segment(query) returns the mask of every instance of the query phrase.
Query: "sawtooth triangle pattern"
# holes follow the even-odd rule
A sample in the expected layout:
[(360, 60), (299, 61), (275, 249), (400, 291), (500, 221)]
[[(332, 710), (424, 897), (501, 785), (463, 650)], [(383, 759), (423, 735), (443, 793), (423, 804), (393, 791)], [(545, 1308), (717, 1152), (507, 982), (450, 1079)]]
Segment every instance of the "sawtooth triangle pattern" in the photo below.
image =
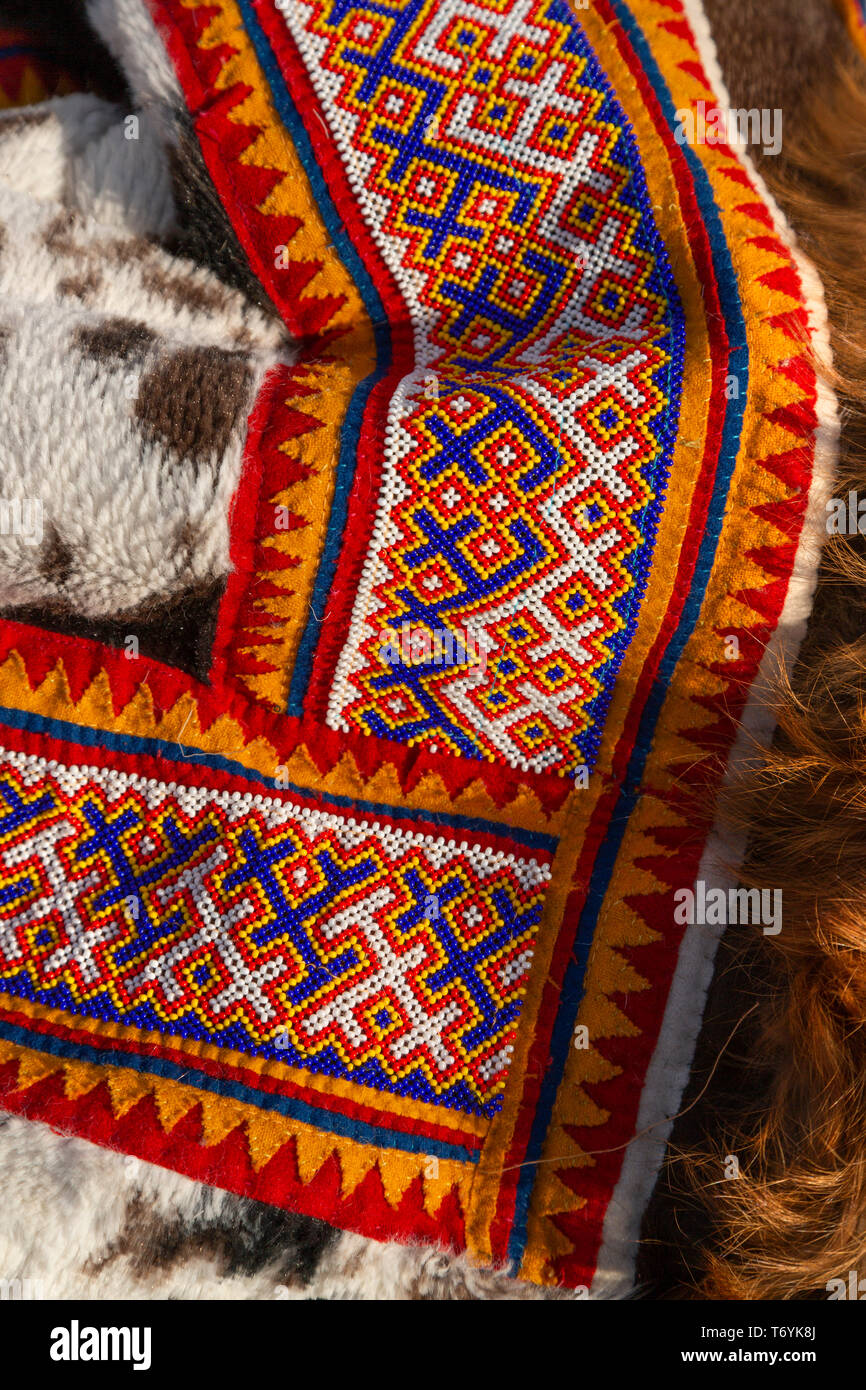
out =
[[(671, 894), (693, 880), (742, 708), (785, 603), (806, 511), (822, 418), (808, 346), (813, 312), (785, 238), (734, 151), (678, 149), (664, 110), (713, 98), (680, 0), (601, 0), (577, 18), (555, 0), (404, 0), (378, 7), (365, 0), (148, 0), (178, 72), (209, 170), (252, 266), (304, 348), (298, 366), (269, 380), (252, 416), (210, 685), (84, 640), (1, 623), (0, 1094), (4, 1107), (227, 1188), (378, 1237), (440, 1242), (544, 1283), (590, 1284), (604, 1246), (605, 1214), (631, 1199), (619, 1187), (680, 946)], [(422, 580), (495, 579), (508, 539), (537, 556), (537, 591), (550, 598), (577, 532), (616, 524), (622, 543), (605, 575), (638, 627), (610, 626), (591, 648), (586, 689), (557, 724), (564, 684), (538, 660), (553, 618), (520, 605), (534, 578), (437, 608)], [(629, 323), (605, 323), (614, 301), (589, 300), (605, 246), (621, 259)], [(565, 140), (596, 212), (554, 232), (543, 217), (566, 206)], [(617, 421), (591, 417), (593, 385), (609, 370), (636, 444), (616, 451)], [(589, 421), (597, 460), (615, 460), (602, 516), (573, 484), (587, 470)], [(439, 724), (415, 728), (374, 710), (377, 678)], [(512, 702), (499, 726), (481, 700), (496, 684), (518, 701), (532, 688), (539, 742)], [(407, 65), (423, 104), (436, 89), (438, 118), (413, 125), (386, 97), (407, 95)], [(523, 212), (525, 233), (507, 265), (491, 246)], [(469, 166), (481, 171), (477, 201), (457, 177), (436, 195), (436, 176)], [(692, 611), (695, 630), (662, 677), (661, 654)], [(519, 87), (531, 54), (549, 112)], [(541, 192), (535, 222), (513, 186), (534, 178)], [(489, 682), (453, 689), (482, 651)], [(373, 646), (357, 641), (362, 599), (376, 620)], [(427, 662), (442, 631), (456, 636), (445, 667)], [(740, 635), (740, 661), (720, 660), (719, 633)], [(731, 402), (723, 387), (735, 359), (746, 399)], [(457, 266), (430, 249), (449, 224)], [(292, 516), (287, 536), (273, 531), (275, 501)], [(594, 759), (597, 770), (577, 788), (566, 774)], [(573, 1047), (575, 1020), (589, 1022), (590, 1047)], [(492, 612), (511, 626), (474, 640)], [(678, 269), (675, 287), (656, 222)], [(317, 609), (299, 640), (297, 614)]]

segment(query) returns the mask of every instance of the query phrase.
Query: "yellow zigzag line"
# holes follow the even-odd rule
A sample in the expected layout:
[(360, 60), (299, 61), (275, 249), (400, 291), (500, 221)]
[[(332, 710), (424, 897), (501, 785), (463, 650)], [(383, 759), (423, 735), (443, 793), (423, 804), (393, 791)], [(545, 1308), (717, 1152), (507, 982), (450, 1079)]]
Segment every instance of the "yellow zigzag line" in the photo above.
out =
[(296, 787), (328, 795), (338, 795), (398, 808), (418, 809), (478, 817), (503, 826), (545, 831), (557, 837), (566, 821), (567, 805), (547, 815), (534, 792), (523, 788), (511, 802), (500, 808), (478, 779), (453, 798), (437, 774), (425, 775), (408, 794), (402, 790), (395, 768), (387, 761), (366, 778), (348, 749), (334, 767), (322, 774), (303, 742), (289, 754), (282, 754), (264, 737), (251, 738), (236, 719), (228, 715), (219, 716), (203, 730), (194, 694), (184, 694), (159, 718), (155, 717), (152, 697), (145, 681), (119, 714), (115, 714), (109, 678), (101, 669), (77, 702), (72, 699), (61, 659), (34, 690), (30, 685), (22, 657), (14, 650), (0, 667), (0, 686), (6, 703), (17, 709), (115, 733), (162, 740), (189, 749), (221, 755), (273, 779), (281, 774)]
[(105, 1082), (114, 1116), (119, 1120), (141, 1100), (152, 1096), (161, 1127), (167, 1135), (192, 1110), (200, 1109), (202, 1146), (213, 1147), (241, 1127), (253, 1169), (258, 1172), (293, 1139), (297, 1141), (293, 1151), (302, 1183), (309, 1185), (326, 1161), (336, 1155), (342, 1176), (342, 1198), (349, 1197), (374, 1166), (378, 1168), (388, 1202), (395, 1208), (411, 1184), (422, 1176), (424, 1208), (433, 1217), (450, 1191), (456, 1187), (465, 1210), (472, 1178), (472, 1166), (445, 1158), (431, 1165), (426, 1155), (400, 1151), (392, 1153), (342, 1136), (333, 1135), (273, 1112), (262, 1112), (255, 1106), (164, 1078), (136, 1071), (90, 1064), (77, 1059), (62, 1059), (0, 1039), (0, 1065), (18, 1062), (17, 1091), (24, 1091), (48, 1077), (61, 1073), (67, 1099), (78, 1100)]

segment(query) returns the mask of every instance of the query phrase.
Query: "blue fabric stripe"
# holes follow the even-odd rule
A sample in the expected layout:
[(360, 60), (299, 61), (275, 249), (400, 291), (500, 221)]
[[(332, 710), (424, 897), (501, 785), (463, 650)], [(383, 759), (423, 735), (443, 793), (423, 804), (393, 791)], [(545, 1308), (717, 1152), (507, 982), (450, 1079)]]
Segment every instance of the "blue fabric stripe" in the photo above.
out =
[(17, 1045), (67, 1059), (78, 1059), (94, 1065), (128, 1069), (186, 1083), (196, 1088), (238, 1100), (314, 1126), (321, 1130), (379, 1147), (430, 1155), (476, 1164), (481, 1154), (464, 1146), (384, 1128), (313, 1106), (297, 1099), (257, 1090), (232, 1079), (215, 1077), (190, 1065), (181, 1066), (169, 1060), (90, 1046), (35, 1032), (0, 1020), (0, 1036)]
[[(41, 48), (25, 43), (20, 43), (0, 48), (0, 61), (7, 58), (22, 56), (45, 59), (49, 61), (56, 61), (56, 57), (50, 50)], [(3, 108), (7, 110), (12, 108)]]
[(87, 747), (102, 747), (131, 756), (158, 757), (171, 762), (211, 768), (266, 787), (279, 795), (288, 793), (321, 802), (324, 806), (333, 805), (361, 812), (385, 816), (396, 822), (406, 821), (412, 824), (422, 822), (489, 835), (528, 847), (554, 853), (558, 842), (556, 838), (542, 833), (502, 826), (477, 818), (396, 807), (353, 799), (342, 795), (322, 793), (290, 784), (280, 784), (274, 779), (217, 754), (200, 752), (163, 740), (110, 732), (7, 707), (0, 706), (0, 725), (43, 734)]

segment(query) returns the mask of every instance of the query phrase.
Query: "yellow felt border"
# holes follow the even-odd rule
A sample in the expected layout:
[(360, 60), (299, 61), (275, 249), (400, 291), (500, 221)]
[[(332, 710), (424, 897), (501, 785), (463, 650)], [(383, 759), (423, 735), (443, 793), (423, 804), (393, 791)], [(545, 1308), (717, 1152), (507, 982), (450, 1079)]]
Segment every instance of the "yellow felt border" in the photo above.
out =
[[(273, 507), (273, 525), (262, 544), (295, 562), (294, 568), (259, 569), (252, 585), (264, 581), (283, 591), (261, 599), (257, 605), (267, 619), (280, 618), (247, 630), (241, 650), (272, 666), (269, 672), (241, 678), (255, 696), (280, 710), (286, 707), (288, 677), (307, 614), (334, 494), (335, 473), (342, 423), (358, 384), (373, 370), (376, 355), (372, 325), (358, 289), (340, 259), (321, 216), (303, 164), (274, 107), (267, 82), (235, 0), (181, 0), (187, 10), (205, 8), (213, 16), (197, 42), (201, 50), (235, 50), (223, 62), (215, 88), (226, 93), (239, 84), (249, 91), (227, 114), (229, 123), (257, 128), (260, 133), (237, 159), (239, 164), (283, 173), (257, 211), (274, 219), (274, 263), (318, 263), (321, 268), (303, 289), (302, 300), (325, 296), (339, 303), (326, 325), (331, 342), (321, 358), (307, 361), (294, 377), (305, 389), (287, 394), (286, 403), (318, 420), (319, 428), (278, 445), (288, 460), (300, 461), (307, 473), (304, 481), (261, 500)], [(278, 524), (278, 509), (284, 507), (302, 518), (303, 524), (288, 529)], [(286, 218), (300, 222), (285, 243), (282, 239)], [(256, 644), (257, 633), (270, 639), (266, 645)]]
[[(328, 1158), (337, 1156), (342, 1176), (342, 1198), (348, 1197), (373, 1167), (378, 1167), (388, 1201), (395, 1208), (410, 1185), (422, 1176), (425, 1209), (432, 1217), (450, 1191), (457, 1190), (464, 1211), (468, 1202), (474, 1165), (461, 1160), (440, 1158), (434, 1166), (427, 1155), (381, 1148), (328, 1132), (257, 1106), (151, 1073), (59, 1057), (0, 1038), (0, 1063), (18, 1061), (17, 1089), (22, 1091), (56, 1073), (62, 1073), (66, 1097), (77, 1099), (105, 1082), (115, 1116), (119, 1119), (143, 1097), (152, 1095), (162, 1128), (167, 1133), (196, 1106), (201, 1107), (202, 1145), (206, 1148), (218, 1144), (241, 1125), (253, 1168), (258, 1171), (292, 1139), (296, 1139), (296, 1158), (301, 1180), (308, 1185)], [(256, 1066), (256, 1060), (206, 1046), (183, 1045), (180, 1041), (100, 1022), (97, 1030), (106, 1036), (131, 1039), (135, 1043), (168, 1043), (173, 1050), (199, 1055), (275, 1075), (280, 1065)], [(21, 1015), (94, 1031), (92, 1022), (0, 993), (0, 1006)], [(409, 1101), (400, 1110), (408, 1118), (428, 1119), (442, 1127), (442, 1111)], [(321, 1086), (317, 1089), (339, 1095), (364, 1088)], [(472, 1132), (472, 1117), (460, 1116), (461, 1127)], [(370, 1104), (370, 1092), (360, 1097), (360, 1104)], [(385, 1109), (376, 1092), (376, 1108)]]

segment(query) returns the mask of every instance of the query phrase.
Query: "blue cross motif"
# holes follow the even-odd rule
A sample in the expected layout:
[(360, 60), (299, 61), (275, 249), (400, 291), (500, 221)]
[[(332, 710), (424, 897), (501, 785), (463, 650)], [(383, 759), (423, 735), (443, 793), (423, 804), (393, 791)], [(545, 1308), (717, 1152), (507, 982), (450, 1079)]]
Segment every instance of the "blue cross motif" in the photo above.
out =
[[(516, 908), (509, 894), (501, 889), (494, 891), (491, 902), (494, 927), (479, 940), (465, 948), (450, 924), (445, 907), (466, 892), (466, 884), (459, 874), (453, 873), (435, 887), (440, 910), (431, 928), (446, 957), (445, 962), (425, 979), (426, 988), (434, 995), (456, 980), (467, 989), (481, 1016), (481, 1021), (463, 1037), (464, 1044), (470, 1051), (516, 1019), (520, 1004), (513, 1000), (502, 1009), (494, 999), (478, 970), (497, 952), (536, 926), (540, 918), (541, 903), (522, 909)], [(429, 891), (415, 869), (409, 869), (404, 880), (414, 899), (413, 905), (399, 918), (397, 925), (401, 931), (408, 931), (426, 917), (430, 919), (423, 906)]]
[(316, 866), (325, 876), (325, 883), (298, 907), (291, 906), (273, 868), (298, 853), (297, 845), (291, 836), (270, 845), (262, 845), (253, 829), (247, 828), (240, 834), (239, 847), (244, 861), (226, 878), (225, 885), (229, 891), (254, 881), (261, 888), (274, 915), (271, 922), (256, 929), (251, 938), (254, 945), (262, 946), (286, 934), (302, 959), (307, 974), (286, 992), (286, 1001), (293, 1005), (301, 1004), (323, 986), (350, 972), (358, 963), (357, 955), (351, 948), (344, 951), (335, 959), (324, 963), (306, 927), (309, 922), (326, 917), (346, 890), (368, 882), (379, 873), (379, 866), (370, 857), (343, 869), (328, 850), (316, 855)]
[(123, 839), (129, 831), (142, 827), (143, 819), (139, 810), (128, 807), (108, 817), (95, 801), (88, 799), (84, 806), (84, 816), (92, 832), (76, 849), (76, 859), (83, 864), (106, 856), (116, 879), (94, 903), (94, 911), (98, 912), (131, 898), (137, 901), (139, 910), (135, 913), (136, 933), (132, 940), (117, 952), (115, 960), (118, 965), (125, 963), (156, 942), (184, 929), (186, 924), (179, 908), (160, 922), (150, 915), (143, 890), (169, 878), (173, 873), (186, 867), (203, 848), (217, 839), (217, 830), (211, 822), (190, 834), (168, 816), (163, 823), (170, 846), (169, 855), (142, 868)]
[[(26, 802), (13, 785), (1, 784), (0, 793), (10, 808), (0, 816), (0, 841), (4, 836), (29, 825), (35, 825), (42, 817), (50, 814), (55, 808), (55, 801), (50, 792), (45, 791), (33, 802)], [(32, 886), (32, 879), (25, 871), (0, 887), (0, 906), (8, 905), (22, 898)]]

